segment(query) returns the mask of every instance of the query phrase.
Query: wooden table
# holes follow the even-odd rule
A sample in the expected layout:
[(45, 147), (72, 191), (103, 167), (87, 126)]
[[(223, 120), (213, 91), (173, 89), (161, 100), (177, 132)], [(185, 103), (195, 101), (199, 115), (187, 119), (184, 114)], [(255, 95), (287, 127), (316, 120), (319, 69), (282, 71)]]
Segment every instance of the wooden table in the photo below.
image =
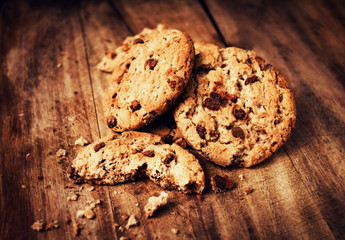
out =
[[(0, 157), (0, 239), (119, 239), (122, 235), (135, 239), (344, 239), (345, 233), (345, 59), (345, 2), (335, 0), (313, 1), (232, 1), (181, 1), (177, 0), (161, 1), (90, 1), (38, 1), (27, 2), (7, 1), (1, 5), (0, 28), (0, 132), (1, 138)], [(269, 62), (274, 64), (286, 77), (295, 95), (298, 116), (296, 126), (289, 140), (270, 159), (256, 167), (245, 169), (224, 169), (208, 162), (202, 162), (206, 175), (207, 184), (203, 201), (192, 195), (186, 195), (170, 190), (171, 202), (153, 218), (146, 219), (142, 209), (150, 196), (160, 194), (161, 188), (146, 180), (112, 186), (96, 186), (93, 192), (90, 185), (75, 185), (68, 180), (64, 171), (79, 149), (73, 142), (82, 135), (91, 141), (111, 133), (104, 121), (102, 110), (102, 98), (108, 83), (96, 68), (105, 51), (113, 49), (121, 43), (125, 37), (139, 32), (145, 27), (154, 27), (160, 23), (185, 31), (196, 41), (212, 42), (221, 46), (236, 46), (254, 50)], [(209, 187), (209, 177), (217, 173), (228, 175), (238, 183), (235, 189), (224, 194), (215, 194)], [(103, 202), (94, 209), (97, 216), (93, 219), (77, 218), (77, 211), (86, 208), (89, 202), (99, 200)], [(41, 232), (34, 231), (29, 227), (39, 218), (48, 223), (57, 220), (60, 228)], [(124, 227), (127, 221), (122, 218), (126, 215), (135, 214), (141, 225), (121, 232), (115, 223)], [(60, 159), (54, 155), (59, 148), (67, 149), (67, 157)], [(73, 232), (76, 222), (82, 227), (79, 237), (75, 237)], [(74, 192), (80, 195), (78, 201), (66, 201)], [(255, 190), (250, 194), (244, 194), (249, 187)], [(178, 230), (177, 236), (171, 232), (172, 227)]]

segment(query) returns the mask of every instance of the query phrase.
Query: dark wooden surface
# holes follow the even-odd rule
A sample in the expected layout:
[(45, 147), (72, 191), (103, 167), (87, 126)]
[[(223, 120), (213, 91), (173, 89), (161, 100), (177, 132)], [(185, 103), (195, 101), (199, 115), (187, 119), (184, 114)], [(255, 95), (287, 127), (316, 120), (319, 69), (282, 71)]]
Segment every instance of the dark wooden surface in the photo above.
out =
[[(101, 1), (7, 1), (1, 5), (0, 26), (0, 133), (0, 239), (119, 239), (122, 235), (135, 239), (343, 239), (345, 234), (345, 56), (345, 3), (341, 1), (247, 1), (181, 1), (177, 0), (165, 1)], [(95, 67), (106, 51), (115, 49), (126, 36), (136, 34), (145, 27), (155, 27), (159, 22), (187, 32), (194, 41), (212, 42), (221, 46), (235, 46), (254, 50), (269, 62), (274, 64), (286, 77), (295, 95), (298, 116), (296, 126), (291, 137), (283, 147), (264, 163), (250, 169), (224, 169), (208, 162), (201, 162), (206, 174), (207, 186), (202, 200), (170, 190), (171, 202), (153, 218), (147, 220), (142, 210), (150, 196), (158, 194), (162, 189), (147, 180), (111, 186), (95, 186), (95, 191), (89, 191), (90, 185), (73, 185), (66, 177), (65, 170), (79, 149), (73, 142), (82, 135), (90, 141), (111, 133), (105, 123), (102, 112), (102, 98), (108, 83)], [(237, 182), (237, 188), (224, 194), (215, 194), (210, 190), (209, 177), (217, 173), (226, 174)], [(58, 220), (60, 228), (38, 233), (29, 227), (39, 218), (47, 222)], [(77, 218), (77, 211), (87, 208), (89, 201), (99, 200), (103, 202), (93, 210), (97, 213), (94, 219)], [(127, 223), (121, 216), (135, 214), (140, 222), (140, 226), (120, 232), (114, 223), (124, 227)], [(78, 238), (73, 235), (73, 226), (77, 222), (83, 227)], [(60, 160), (55, 154), (60, 147), (66, 149), (68, 154)], [(80, 193), (78, 201), (67, 202), (67, 198), (74, 193)], [(249, 187), (255, 190), (248, 196), (244, 192)], [(179, 229), (177, 235), (171, 234), (171, 228)], [(244, 175), (244, 181), (240, 180), (239, 175)]]

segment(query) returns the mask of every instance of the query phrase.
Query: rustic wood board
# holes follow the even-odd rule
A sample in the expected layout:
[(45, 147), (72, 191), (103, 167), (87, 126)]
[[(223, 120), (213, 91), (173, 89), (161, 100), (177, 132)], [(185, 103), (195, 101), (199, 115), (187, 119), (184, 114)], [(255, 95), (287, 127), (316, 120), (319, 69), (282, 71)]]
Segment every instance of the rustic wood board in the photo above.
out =
[[(0, 20), (0, 131), (1, 135), (0, 162), (0, 239), (74, 239), (74, 224), (79, 223), (82, 228), (79, 239), (118, 239), (122, 236), (138, 239), (213, 239), (274, 238), (341, 239), (345, 233), (345, 188), (344, 183), (345, 173), (344, 154), (345, 132), (344, 47), (345, 5), (339, 1), (319, 1), (312, 4), (307, 1), (292, 1), (288, 3), (242, 1), (238, 3), (229, 3), (225, 1), (108, 1), (19, 2), (8, 1), (2, 5)], [(110, 134), (103, 117), (102, 102), (104, 91), (109, 85), (104, 74), (97, 71), (96, 66), (103, 56), (105, 51), (114, 49), (127, 36), (138, 32), (145, 27), (155, 27), (159, 22), (186, 31), (196, 41), (212, 42), (220, 46), (231, 45), (252, 49), (278, 67), (287, 78), (296, 97), (298, 120), (290, 140), (267, 161), (251, 169), (225, 169), (201, 160), (206, 176), (207, 186), (202, 200), (169, 190), (171, 202), (153, 218), (146, 219), (142, 210), (150, 196), (159, 194), (160, 188), (147, 180), (113, 186), (96, 186), (93, 192), (90, 185), (74, 185), (66, 178), (65, 169), (78, 150), (73, 141), (82, 136), (91, 141)], [(237, 182), (237, 188), (224, 194), (214, 194), (209, 185), (209, 177), (215, 174), (226, 174)], [(77, 217), (77, 211), (85, 208), (89, 201), (99, 200), (103, 202), (95, 208), (96, 218), (91, 220)], [(39, 218), (47, 222), (58, 220), (60, 228), (38, 233), (29, 227)], [(122, 216), (135, 214), (141, 225), (121, 232), (114, 224), (127, 225)], [(56, 157), (55, 152), (61, 148), (66, 149), (68, 154), (63, 159)], [(67, 197), (80, 193), (78, 201), (67, 202)], [(177, 235), (171, 234), (171, 227), (180, 230)], [(245, 195), (246, 188), (254, 189), (253, 193)], [(244, 175), (244, 181), (239, 180), (239, 175)]]

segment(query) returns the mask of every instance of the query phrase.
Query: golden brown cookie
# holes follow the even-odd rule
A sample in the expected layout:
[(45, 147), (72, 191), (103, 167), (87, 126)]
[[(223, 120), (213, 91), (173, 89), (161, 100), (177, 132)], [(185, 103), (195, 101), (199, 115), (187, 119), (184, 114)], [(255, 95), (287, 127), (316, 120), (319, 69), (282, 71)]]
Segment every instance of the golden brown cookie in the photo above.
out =
[(216, 45), (199, 43), (195, 45), (196, 55), (193, 76), (182, 97), (182, 103), (178, 105), (174, 113), (177, 126), (184, 137), (192, 147), (199, 151), (208, 159), (222, 166), (232, 165), (249, 167), (259, 163), (266, 159), (281, 146), (289, 138), (291, 131), (295, 124), (296, 116), (295, 104), (292, 92), (288, 88), (288, 83), (278, 70), (251, 51), (233, 47), (219, 49)]
[(134, 36), (126, 38), (122, 45), (113, 52), (108, 52), (98, 67), (101, 71), (111, 72), (111, 82), (112, 86), (107, 90), (104, 102), (104, 111), (107, 124), (113, 131), (120, 132), (127, 130), (136, 130), (150, 123), (160, 115), (161, 115), (172, 105), (182, 92), (187, 84), (194, 64), (194, 46), (190, 37), (186, 34), (180, 31), (173, 29), (166, 29), (161, 24), (155, 29), (149, 29), (145, 28), (142, 32)]
[(121, 134), (115, 134), (112, 136), (101, 139), (85, 147), (77, 156), (68, 170), (68, 176), (78, 182), (90, 182), (100, 184), (114, 184), (131, 180), (147, 175), (152, 181), (166, 189), (176, 189), (185, 193), (196, 193), (201, 194), (204, 188), (205, 183), (204, 178), (204, 173), (197, 159), (191, 154), (176, 144), (165, 144), (159, 136), (152, 134), (140, 132), (129, 131)]

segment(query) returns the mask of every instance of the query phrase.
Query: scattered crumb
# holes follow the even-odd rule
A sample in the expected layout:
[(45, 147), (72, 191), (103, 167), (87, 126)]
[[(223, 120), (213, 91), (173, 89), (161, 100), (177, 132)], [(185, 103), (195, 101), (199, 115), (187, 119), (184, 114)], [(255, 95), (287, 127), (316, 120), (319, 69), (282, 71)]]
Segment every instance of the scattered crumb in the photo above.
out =
[(60, 227), (58, 221), (53, 221), (53, 222), (46, 224), (44, 228), (45, 231), (56, 229)]
[(35, 221), (31, 227), (33, 230), (37, 231), (41, 231), (43, 230), (43, 226), (44, 224), (43, 220), (39, 220)]
[(139, 203), (136, 203), (135, 206), (139, 206)]
[(113, 193), (115, 194), (115, 195), (119, 193), (115, 190), (114, 191)]
[(82, 231), (82, 226), (81, 228), (80, 224), (77, 223), (73, 225), (73, 232), (74, 236), (79, 236), (80, 234), (81, 229)]
[(57, 63), (57, 68), (61, 68), (62, 66), (62, 64), (60, 62), (58, 65)]
[(82, 135), (80, 138), (75, 141), (75, 145), (83, 146), (88, 144), (89, 143)]
[(251, 194), (251, 193), (255, 190), (249, 187), (248, 187), (244, 189), (244, 193), (247, 195)]
[(67, 150), (63, 149), (60, 148), (56, 153), (57, 158), (58, 157), (61, 157), (66, 155), (66, 151)]
[(82, 185), (79, 189), (79, 191), (82, 191), (84, 188)]
[(92, 186), (89, 190), (90, 191), (94, 191), (96, 189)]
[(204, 200), (204, 196), (200, 194), (198, 194), (197, 197), (198, 200), (203, 201)]
[(221, 193), (231, 189), (235, 188), (236, 184), (235, 182), (231, 180), (226, 176), (225, 176), (216, 175), (211, 177), (211, 184), (213, 191), (217, 193)]
[(238, 176), (241, 181), (243, 181), (245, 178), (243, 174), (241, 174)]
[(74, 195), (70, 196), (67, 197), (67, 201), (77, 201), (79, 197), (79, 194), (74, 193)]
[(27, 188), (26, 185), (22, 185), (21, 187), (22, 189), (26, 189)]
[(124, 228), (121, 226), (120, 225), (118, 229), (120, 232), (124, 232)]
[(77, 217), (85, 217), (89, 219), (93, 219), (96, 215), (93, 211), (94, 210), (90, 207), (88, 207), (84, 210), (78, 210), (77, 213)]
[(91, 235), (91, 231), (89, 230), (87, 230), (87, 235)]
[(129, 240), (129, 238), (127, 237), (121, 236), (119, 240)]
[(139, 225), (139, 221), (136, 219), (135, 215), (131, 215), (128, 220), (126, 227), (128, 229), (131, 227), (137, 226)]
[(119, 224), (115, 222), (113, 225), (114, 227), (115, 228), (121, 225), (119, 225)]
[(174, 228), (171, 228), (171, 232), (174, 234), (178, 234), (179, 233), (178, 229)]
[(152, 217), (156, 210), (165, 205), (168, 203), (168, 194), (164, 191), (162, 191), (158, 197), (153, 196), (148, 199), (148, 202), (144, 208), (145, 213), (147, 218)]
[(23, 117), (24, 115), (24, 113), (20, 113), (19, 112), (18, 117)]
[(65, 189), (70, 189), (75, 188), (71, 185), (65, 185)]
[(115, 191), (113, 192), (115, 195), (118, 194), (122, 194), (122, 192), (120, 191), (113, 190)]
[(28, 157), (32, 154), (29, 153), (25, 155), (27, 156), (25, 157)]
[(74, 121), (76, 117), (74, 116), (72, 117), (67, 117), (67, 118), (70, 122), (74, 122)]

